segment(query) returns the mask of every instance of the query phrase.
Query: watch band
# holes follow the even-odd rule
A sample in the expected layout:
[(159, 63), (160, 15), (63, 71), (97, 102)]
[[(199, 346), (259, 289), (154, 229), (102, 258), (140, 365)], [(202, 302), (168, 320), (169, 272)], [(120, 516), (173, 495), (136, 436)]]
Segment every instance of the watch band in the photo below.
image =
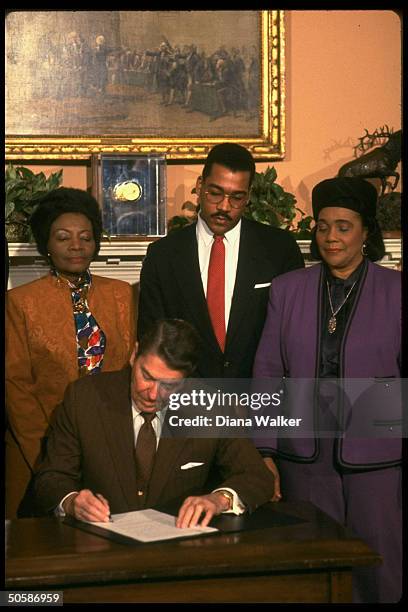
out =
[(233, 506), (233, 503), (234, 499), (233, 494), (229, 491), (220, 489), (215, 492), (219, 493), (225, 497), (229, 501), (229, 505), (228, 507), (224, 512), (232, 510)]

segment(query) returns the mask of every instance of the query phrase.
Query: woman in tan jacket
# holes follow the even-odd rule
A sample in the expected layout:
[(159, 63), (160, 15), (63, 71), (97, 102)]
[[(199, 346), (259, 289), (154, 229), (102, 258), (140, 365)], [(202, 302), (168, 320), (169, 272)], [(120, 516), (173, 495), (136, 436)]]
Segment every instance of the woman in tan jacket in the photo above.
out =
[(121, 369), (128, 364), (135, 340), (135, 310), (132, 287), (128, 283), (89, 274), (89, 265), (99, 252), (102, 229), (101, 213), (97, 201), (86, 192), (78, 189), (61, 187), (45, 196), (40, 202), (30, 221), (39, 252), (47, 258), (51, 266), (50, 273), (44, 277), (8, 291), (6, 303), (6, 400), (8, 420), (6, 434), (6, 518), (14, 518), (30, 480), (52, 412), (62, 400), (66, 386), (80, 376)]

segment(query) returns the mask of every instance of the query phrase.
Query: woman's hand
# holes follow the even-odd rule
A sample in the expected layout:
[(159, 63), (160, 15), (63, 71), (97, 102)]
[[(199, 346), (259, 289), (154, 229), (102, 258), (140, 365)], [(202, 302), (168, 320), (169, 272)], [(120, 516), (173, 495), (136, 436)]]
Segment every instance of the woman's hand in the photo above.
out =
[(280, 479), (279, 472), (276, 465), (274, 461), (271, 457), (263, 457), (264, 461), (267, 468), (271, 471), (274, 476), (275, 481), (274, 486), (274, 492), (273, 496), (270, 501), (276, 502), (281, 501), (282, 497), (280, 489)]

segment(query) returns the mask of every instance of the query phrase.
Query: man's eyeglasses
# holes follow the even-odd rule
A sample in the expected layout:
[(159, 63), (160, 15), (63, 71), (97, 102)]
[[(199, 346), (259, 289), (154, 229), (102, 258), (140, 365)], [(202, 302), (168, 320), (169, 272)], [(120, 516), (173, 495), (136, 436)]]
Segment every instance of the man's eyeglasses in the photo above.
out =
[(219, 204), (224, 201), (225, 198), (227, 198), (232, 208), (239, 208), (246, 204), (248, 200), (248, 193), (227, 193), (222, 190), (216, 189), (209, 189), (204, 192), (209, 203), (214, 204)]

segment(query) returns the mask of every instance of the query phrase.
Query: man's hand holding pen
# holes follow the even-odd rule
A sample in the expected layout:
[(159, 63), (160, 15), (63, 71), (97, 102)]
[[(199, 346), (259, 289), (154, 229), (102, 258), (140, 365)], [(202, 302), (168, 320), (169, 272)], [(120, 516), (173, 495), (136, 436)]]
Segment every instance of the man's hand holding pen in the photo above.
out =
[(98, 522), (108, 522), (111, 520), (109, 502), (99, 493), (94, 493), (88, 489), (83, 489), (78, 493), (74, 493), (65, 499), (63, 506), (65, 513), (72, 516), (78, 520)]

